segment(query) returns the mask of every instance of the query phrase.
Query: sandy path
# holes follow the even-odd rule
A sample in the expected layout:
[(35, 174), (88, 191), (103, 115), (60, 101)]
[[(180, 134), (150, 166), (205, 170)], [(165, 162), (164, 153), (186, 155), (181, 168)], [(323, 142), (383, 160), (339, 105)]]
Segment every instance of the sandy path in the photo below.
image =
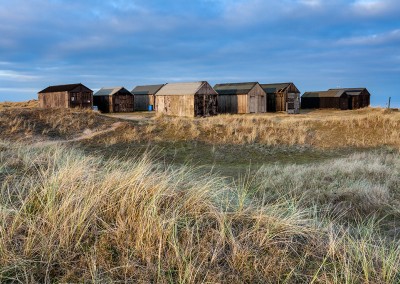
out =
[(38, 142), (33, 144), (33, 146), (46, 146), (58, 144), (63, 143), (77, 142), (79, 141), (91, 139), (99, 135), (114, 131), (124, 123), (122, 122), (117, 122), (113, 124), (112, 123), (111, 127), (104, 130), (97, 131), (93, 131), (89, 129), (86, 129), (83, 133), (83, 134), (75, 138), (74, 138), (66, 140), (43, 141)]

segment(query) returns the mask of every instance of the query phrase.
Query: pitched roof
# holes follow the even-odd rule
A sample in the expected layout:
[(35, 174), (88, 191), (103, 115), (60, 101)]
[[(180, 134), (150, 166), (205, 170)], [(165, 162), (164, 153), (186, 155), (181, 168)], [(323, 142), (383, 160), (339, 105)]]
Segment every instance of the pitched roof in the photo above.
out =
[(331, 89), (328, 90), (337, 90), (339, 91), (340, 90), (346, 92), (346, 94), (353, 96), (355, 96), (359, 95), (365, 90), (367, 89), (363, 87), (360, 88), (345, 88)]
[(153, 95), (157, 93), (165, 84), (159, 84), (157, 85), (150, 85), (136, 86), (131, 92), (132, 94), (137, 95)]
[(92, 96), (108, 96), (113, 95), (118, 92), (121, 91), (128, 93), (131, 93), (128, 90), (123, 87), (110, 87), (106, 88), (102, 88)]
[(200, 89), (204, 84), (209, 84), (205, 81), (202, 81), (198, 82), (178, 83), (169, 83), (163, 86), (156, 94), (156, 96), (175, 95), (195, 95)]
[[(84, 86), (86, 89), (87, 87), (80, 83), (75, 83), (77, 84), (72, 84), (60, 85), (50, 86), (46, 88), (39, 92), (40, 93), (45, 93), (60, 92), (71, 91), (80, 86)], [(89, 87), (88, 89), (90, 90)]]
[(258, 83), (259, 82), (246, 82), (244, 83), (231, 83), (217, 84), (214, 86), (214, 90), (220, 95), (229, 95), (246, 94), (250, 92)]
[(336, 89), (330, 89), (326, 91), (309, 92), (305, 92), (302, 96), (302, 98), (313, 97), (340, 97), (344, 94), (352, 96), (360, 95), (365, 89), (366, 88), (340, 88)]
[(293, 83), (292, 82), (287, 82), (289, 83), (278, 83), (264, 84), (260, 84), (263, 89), (266, 93), (274, 93), (278, 91), (283, 90), (288, 87)]

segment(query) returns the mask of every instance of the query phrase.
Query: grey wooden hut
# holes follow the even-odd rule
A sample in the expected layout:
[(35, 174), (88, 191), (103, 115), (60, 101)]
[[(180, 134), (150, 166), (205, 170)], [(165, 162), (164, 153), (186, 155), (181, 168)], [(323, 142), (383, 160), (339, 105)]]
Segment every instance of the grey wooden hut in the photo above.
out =
[(159, 84), (157, 85), (150, 85), (136, 86), (131, 92), (134, 96), (134, 105), (135, 111), (147, 111), (149, 108), (149, 106), (152, 106), (153, 110), (156, 106), (155, 100), (156, 98), (156, 93), (166, 84)]
[(100, 111), (105, 113), (124, 112), (134, 112), (134, 96), (128, 90), (123, 87), (110, 87), (108, 88), (102, 88), (97, 92), (93, 95), (94, 105), (97, 106)]
[(231, 83), (217, 84), (213, 87), (218, 94), (218, 112), (221, 113), (243, 114), (246, 113), (262, 113), (266, 112), (266, 94), (258, 82), (248, 82), (244, 83)]
[(370, 95), (369, 91), (365, 88), (341, 88), (339, 89), (330, 89), (326, 91), (308, 92), (304, 93), (301, 98), (301, 107), (304, 109), (331, 108), (345, 110), (360, 109), (358, 108), (368, 107), (370, 104)]
[(286, 111), (291, 110), (296, 114), (299, 110), (296, 104), (300, 102), (300, 92), (298, 88), (291, 82), (287, 83), (281, 83), (261, 84), (261, 86), (267, 95), (267, 112)]
[(163, 114), (175, 116), (196, 117), (211, 116), (217, 114), (217, 92), (205, 81), (199, 81), (201, 82), (179, 83), (169, 83), (163, 86), (156, 94), (156, 111)]
[(39, 107), (44, 108), (91, 108), (93, 104), (93, 91), (87, 87), (80, 83), (75, 84), (59, 85), (50, 86), (44, 89), (38, 93)]

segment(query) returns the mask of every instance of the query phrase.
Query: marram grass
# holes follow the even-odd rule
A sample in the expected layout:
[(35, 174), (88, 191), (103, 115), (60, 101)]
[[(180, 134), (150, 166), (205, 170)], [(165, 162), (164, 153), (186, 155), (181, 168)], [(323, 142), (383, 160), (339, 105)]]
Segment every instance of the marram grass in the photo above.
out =
[[(49, 147), (15, 146), (4, 142), (0, 146), (0, 281), (29, 283), (70, 282), (195, 283), (399, 283), (400, 252), (398, 239), (386, 237), (378, 232), (378, 225), (369, 216), (347, 223), (334, 217), (330, 218), (321, 213), (327, 204), (333, 205), (321, 197), (310, 198), (318, 184), (305, 184), (306, 176), (300, 185), (306, 190), (303, 197), (293, 183), (284, 194), (285, 186), (277, 175), (275, 181), (268, 173), (274, 170), (284, 178), (288, 171), (314, 176), (330, 167), (332, 162), (306, 170), (302, 168), (262, 169), (256, 177), (247, 177), (234, 184), (213, 174), (205, 175), (193, 168), (168, 166), (154, 162), (151, 155), (125, 160), (110, 160), (89, 156), (78, 150), (57, 145)], [(392, 169), (390, 195), (397, 181), (394, 176), (399, 169), (399, 157), (395, 155), (380, 160), (384, 166), (387, 160), (393, 166), (384, 170), (376, 163), (369, 167), (371, 177), (368, 182), (379, 185), (379, 172)], [(333, 172), (322, 186), (330, 185), (345, 174)], [(391, 206), (390, 200), (399, 196), (393, 195), (389, 198), (383, 197), (378, 206)], [(362, 166), (354, 159), (355, 172)], [(372, 154), (367, 159), (380, 159)], [(382, 178), (388, 177), (382, 172)]]

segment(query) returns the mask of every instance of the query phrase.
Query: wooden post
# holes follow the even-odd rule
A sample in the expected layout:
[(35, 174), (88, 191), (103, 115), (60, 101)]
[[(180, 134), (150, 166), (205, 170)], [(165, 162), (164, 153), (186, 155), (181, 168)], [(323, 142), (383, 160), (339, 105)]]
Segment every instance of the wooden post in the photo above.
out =
[(388, 104), (388, 109), (390, 109), (391, 97), (389, 97)]

